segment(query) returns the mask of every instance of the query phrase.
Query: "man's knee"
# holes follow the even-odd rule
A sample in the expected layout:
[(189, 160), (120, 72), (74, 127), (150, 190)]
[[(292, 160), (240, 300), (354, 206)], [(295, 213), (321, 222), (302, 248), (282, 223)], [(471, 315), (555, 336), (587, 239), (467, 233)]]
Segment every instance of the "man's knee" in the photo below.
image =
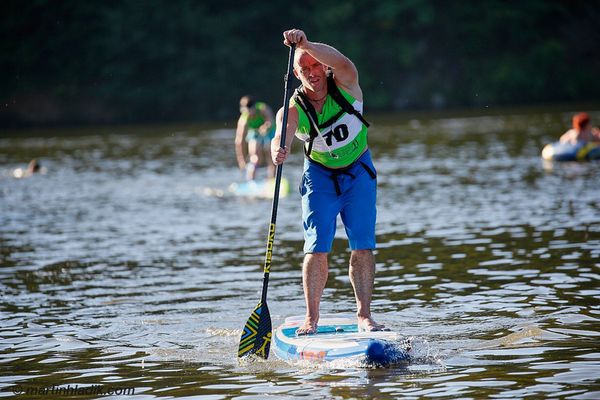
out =
[(354, 250), (351, 252), (350, 263), (351, 266), (359, 267), (368, 266), (374, 266), (374, 256), (372, 250), (368, 249), (364, 249), (362, 250)]
[(327, 260), (328, 254), (327, 252), (311, 252), (313, 253), (309, 253), (305, 254), (305, 259), (308, 260), (314, 259), (315, 260)]
[(371, 249), (360, 249), (358, 250), (352, 250), (351, 253), (352, 256), (361, 257), (369, 256), (370, 257), (373, 253)]

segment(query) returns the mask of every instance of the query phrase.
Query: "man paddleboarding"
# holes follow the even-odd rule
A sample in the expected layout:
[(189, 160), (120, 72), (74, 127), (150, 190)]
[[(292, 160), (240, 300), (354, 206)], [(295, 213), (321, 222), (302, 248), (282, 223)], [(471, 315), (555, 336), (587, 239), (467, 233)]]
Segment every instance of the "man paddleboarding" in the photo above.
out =
[(280, 165), (288, 158), (294, 135), (303, 141), (305, 155), (303, 179), (300, 186), (304, 233), (303, 286), (307, 310), (304, 322), (296, 333), (300, 335), (316, 333), (319, 319), (320, 300), (327, 281), (328, 271), (328, 259), (335, 233), (337, 215), (341, 216), (349, 241), (350, 251), (349, 276), (354, 289), (357, 306), (358, 329), (369, 331), (383, 330), (384, 326), (373, 320), (370, 307), (374, 283), (375, 263), (373, 252), (375, 248), (376, 196), (377, 185), (376, 174), (367, 143), (367, 122), (363, 117), (363, 94), (358, 82), (358, 72), (353, 62), (336, 49), (326, 44), (309, 41), (303, 30), (291, 29), (283, 33), (285, 46), (296, 45), (294, 61), (294, 74), (302, 84), (296, 91), (289, 104), (284, 148), (280, 146), (284, 109), (279, 109), (276, 119), (277, 126), (275, 138), (271, 142), (271, 153), (274, 164)]

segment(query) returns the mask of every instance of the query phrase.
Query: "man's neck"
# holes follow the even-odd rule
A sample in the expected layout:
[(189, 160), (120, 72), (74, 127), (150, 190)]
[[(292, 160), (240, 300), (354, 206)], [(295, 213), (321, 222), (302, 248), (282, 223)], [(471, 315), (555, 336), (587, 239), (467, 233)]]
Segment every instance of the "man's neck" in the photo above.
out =
[(309, 100), (314, 103), (321, 103), (327, 96), (328, 92), (326, 88), (321, 90), (317, 92), (312, 91), (304, 87), (304, 93)]

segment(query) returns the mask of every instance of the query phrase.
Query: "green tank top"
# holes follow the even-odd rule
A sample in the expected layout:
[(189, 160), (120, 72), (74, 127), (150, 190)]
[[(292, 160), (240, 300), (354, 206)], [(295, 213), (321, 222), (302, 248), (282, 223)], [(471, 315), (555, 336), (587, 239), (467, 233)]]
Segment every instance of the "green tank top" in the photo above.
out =
[[(341, 108), (330, 95), (327, 95), (322, 111), (317, 113), (319, 128), (321, 134), (314, 139), (309, 158), (327, 167), (336, 168), (347, 166), (357, 160), (367, 147), (367, 127), (354, 115), (344, 113), (332, 124), (326, 127), (321, 127), (322, 124), (340, 112)], [(310, 137), (310, 120), (296, 101), (293, 101), (299, 115), (296, 135), (300, 140), (307, 141)], [(362, 114), (363, 108), (363, 103), (355, 99), (343, 89), (338, 87), (342, 94), (356, 110)], [(329, 149), (335, 156), (330, 156)]]
[(251, 116), (247, 110), (241, 114), (241, 118), (246, 120), (246, 124), (249, 130), (256, 130), (265, 123), (264, 111), (266, 107), (266, 104), (262, 102), (256, 102), (254, 106), (255, 110), (255, 114)]

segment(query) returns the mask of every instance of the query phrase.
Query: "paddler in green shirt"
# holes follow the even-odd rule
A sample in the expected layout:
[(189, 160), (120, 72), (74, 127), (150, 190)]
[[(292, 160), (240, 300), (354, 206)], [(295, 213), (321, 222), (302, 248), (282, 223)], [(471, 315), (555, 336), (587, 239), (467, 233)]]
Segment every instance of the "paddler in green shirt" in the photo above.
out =
[[(274, 115), (270, 107), (266, 103), (255, 101), (251, 96), (245, 95), (240, 100), (240, 115), (237, 125), (235, 143), (235, 147), (238, 165), (241, 170), (246, 170), (246, 178), (249, 180), (254, 180), (256, 176), (256, 169), (264, 160), (268, 170), (268, 178), (274, 178), (275, 166), (270, 160), (270, 143), (275, 133)], [(244, 153), (244, 142), (246, 142), (248, 147), (247, 151), (249, 159), (247, 163)]]
[(375, 321), (371, 313), (371, 304), (375, 271), (375, 259), (372, 251), (376, 248), (375, 232), (376, 214), (376, 173), (367, 143), (368, 123), (362, 115), (363, 107), (363, 94), (358, 82), (358, 73), (354, 63), (336, 49), (326, 44), (309, 41), (302, 30), (293, 29), (283, 32), (285, 45), (296, 44), (294, 68), (294, 74), (302, 82), (288, 106), (285, 147), (280, 147), (283, 109), (279, 110), (276, 121), (278, 127), (271, 145), (273, 163), (280, 165), (287, 159), (294, 136), (304, 143), (304, 169), (300, 188), (304, 234), (303, 284), (306, 306), (305, 322), (295, 332), (300, 335), (317, 333), (321, 297), (327, 281), (328, 271), (328, 255), (331, 251), (336, 229), (337, 216), (340, 215), (347, 234), (350, 248), (349, 276), (354, 289), (357, 306), (357, 322), (360, 330), (369, 331), (385, 330), (385, 326)]

